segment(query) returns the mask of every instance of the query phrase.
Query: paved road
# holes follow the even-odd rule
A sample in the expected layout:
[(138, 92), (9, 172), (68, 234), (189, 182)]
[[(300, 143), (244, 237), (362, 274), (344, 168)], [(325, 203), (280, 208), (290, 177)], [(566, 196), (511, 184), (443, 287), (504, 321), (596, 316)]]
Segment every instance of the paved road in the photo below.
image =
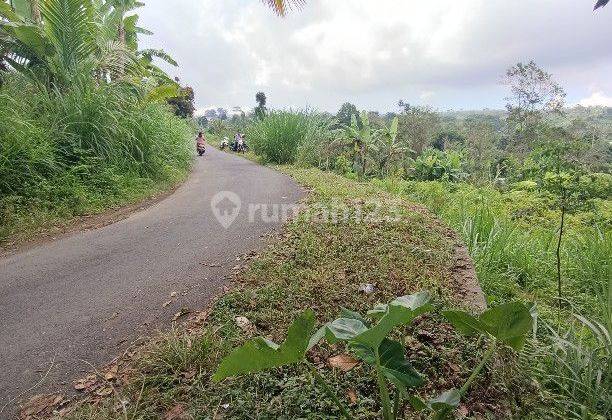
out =
[[(0, 409), (9, 400), (35, 384), (52, 365), (51, 371), (42, 385), (28, 394), (39, 393), (60, 387), (68, 390), (72, 381), (91, 369), (85, 361), (98, 365), (111, 361), (127, 343), (155, 329), (169, 325), (172, 317), (181, 307), (201, 308), (226, 284), (237, 255), (256, 249), (263, 244), (262, 236), (281, 225), (276, 221), (264, 221), (257, 212), (253, 222), (249, 220), (249, 204), (287, 204), (296, 202), (303, 193), (290, 179), (274, 171), (212, 148), (197, 162), (189, 180), (172, 195), (156, 205), (109, 226), (82, 232), (11, 256), (0, 258)], [(211, 201), (219, 191), (233, 191), (242, 201), (238, 216), (227, 229), (217, 222)], [(230, 216), (237, 208), (228, 197), (216, 195), (216, 213)], [(172, 304), (162, 307), (174, 291), (178, 293)], [(232, 217), (226, 217), (222, 222), (228, 223)], [(223, 265), (216, 267), (203, 264)]]

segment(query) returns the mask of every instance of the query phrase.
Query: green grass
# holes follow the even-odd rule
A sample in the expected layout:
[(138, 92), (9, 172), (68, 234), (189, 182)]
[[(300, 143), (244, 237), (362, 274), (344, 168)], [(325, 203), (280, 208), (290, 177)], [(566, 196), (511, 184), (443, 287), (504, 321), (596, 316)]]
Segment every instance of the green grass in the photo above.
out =
[(563, 295), (566, 302), (560, 313), (558, 308), (555, 257), (559, 211), (554, 209), (550, 198), (541, 193), (524, 191), (501, 192), (489, 187), (437, 182), (415, 182), (388, 179), (373, 182), (390, 192), (422, 202), (459, 232), (468, 246), (475, 263), (480, 282), (490, 302), (505, 302), (516, 298), (537, 303), (539, 315), (542, 319), (537, 339), (532, 341), (530, 350), (523, 355), (523, 368), (540, 381), (556, 403), (551, 409), (550, 416), (584, 418), (599, 415), (605, 418), (612, 414), (612, 403), (609, 392), (612, 381), (612, 340), (612, 217), (609, 201), (596, 200), (591, 203), (592, 209), (569, 215), (561, 250)]
[(272, 111), (264, 119), (255, 121), (247, 127), (246, 133), (248, 142), (253, 151), (267, 163), (284, 164), (297, 162), (313, 164), (320, 154), (317, 153), (320, 142), (328, 137), (330, 120), (319, 115), (305, 111), (300, 112), (282, 111)]
[(75, 86), (65, 91), (48, 91), (15, 75), (4, 79), (0, 91), (0, 242), (31, 234), (41, 228), (62, 223), (76, 216), (98, 212), (110, 207), (134, 201), (165, 189), (179, 181), (186, 175), (190, 167), (192, 126), (188, 123), (174, 116), (165, 105), (143, 102), (133, 87), (114, 84), (97, 86), (93, 83)]
[[(397, 180), (373, 181), (389, 191), (422, 203), (444, 220), (462, 236), (475, 262), (479, 279), (485, 292), (491, 301), (505, 301), (515, 298), (534, 300), (541, 306), (556, 308), (556, 290), (555, 251), (559, 214), (548, 197), (535, 192), (519, 191), (501, 192), (489, 187), (478, 187), (467, 184), (454, 184), (434, 181), (428, 182), (413, 182)], [(576, 311), (603, 318), (606, 311), (605, 299), (601, 295), (606, 291), (611, 272), (612, 250), (612, 214), (601, 201), (598, 208), (569, 216), (562, 246), (562, 277), (564, 296)]]
[[(338, 418), (336, 407), (312, 384), (308, 370), (298, 365), (227, 380), (214, 385), (209, 379), (225, 353), (256, 334), (280, 342), (293, 318), (305, 308), (313, 308), (320, 323), (337, 317), (341, 306), (361, 311), (397, 296), (425, 289), (433, 293), (437, 310), (402, 331), (397, 338), (407, 341), (410, 361), (427, 377), (425, 386), (417, 391), (425, 397), (450, 387), (461, 385), (479, 360), (483, 347), (480, 342), (467, 341), (441, 320), (438, 308), (461, 305), (447, 286), (451, 273), (454, 241), (448, 237), (448, 229), (426, 212), (416, 211), (411, 203), (393, 196), (371, 183), (357, 183), (336, 175), (315, 170), (283, 167), (295, 179), (312, 190), (305, 212), (288, 224), (278, 241), (249, 263), (247, 269), (239, 275), (232, 290), (219, 298), (212, 306), (204, 327), (188, 331), (176, 330), (155, 339), (136, 354), (125, 370), (128, 377), (117, 390), (117, 395), (96, 406), (89, 404), (81, 405), (74, 418), (114, 418), (123, 414), (118, 401), (127, 401), (126, 410), (130, 418), (160, 418), (177, 406), (192, 418)], [(487, 369), (463, 404), (471, 415), (507, 416), (517, 412), (517, 400), (528, 406), (524, 399), (539, 397), (534, 389), (515, 399), (514, 392), (527, 386), (512, 369), (517, 363), (499, 363), (499, 369)], [(309, 357), (345, 402), (348, 391), (354, 392), (357, 397), (350, 407), (360, 418), (379, 418), (375, 384), (367, 367), (362, 365), (346, 373), (329, 368), (325, 362), (329, 357), (346, 351), (344, 347), (327, 345), (309, 353)], [(395, 222), (381, 223), (374, 220), (359, 223), (353, 218), (357, 214), (387, 216), (393, 207), (400, 209), (401, 219)], [(323, 223), (310, 216), (321, 216), (326, 210), (339, 207), (347, 209), (349, 217), (336, 223)], [(255, 327), (255, 331), (243, 331), (235, 323), (235, 316), (246, 316)], [(359, 291), (360, 284), (368, 282), (376, 286), (375, 293), (367, 295)], [(408, 407), (403, 407), (406, 417), (415, 416)], [(503, 360), (513, 360), (512, 354), (502, 353)], [(372, 203), (383, 204), (378, 211)]]

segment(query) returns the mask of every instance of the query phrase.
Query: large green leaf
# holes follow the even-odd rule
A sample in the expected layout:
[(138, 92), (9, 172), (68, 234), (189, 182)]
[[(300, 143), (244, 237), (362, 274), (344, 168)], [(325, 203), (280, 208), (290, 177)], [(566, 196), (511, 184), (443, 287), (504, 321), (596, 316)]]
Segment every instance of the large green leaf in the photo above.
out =
[(296, 318), (288, 330), (287, 338), (280, 346), (270, 340), (260, 337), (247, 341), (244, 345), (236, 349), (224, 358), (212, 378), (213, 381), (219, 381), (227, 377), (239, 374), (256, 372), (272, 368), (295, 363), (304, 359), (309, 343), (310, 333), (314, 326), (315, 320), (314, 312), (308, 309)]
[(494, 337), (501, 342), (519, 351), (524, 344), (527, 334), (531, 331), (536, 313), (535, 309), (532, 305), (528, 306), (520, 302), (510, 302), (487, 310), (477, 318), (463, 311), (446, 311), (442, 313), (452, 325), (465, 335), (470, 335), (487, 333)]
[(502, 342), (508, 345), (516, 350), (520, 350), (523, 346), (527, 335), (532, 329), (533, 322), (532, 313), (526, 305), (520, 302), (512, 302), (495, 307), (484, 312), (479, 318), (482, 323), (486, 324), (489, 333)]
[(378, 348), (383, 340), (389, 333), (394, 328), (400, 325), (408, 324), (417, 316), (432, 309), (429, 303), (430, 296), (428, 292), (421, 292), (414, 294), (400, 297), (395, 299), (388, 304), (387, 311), (375, 326), (361, 333), (353, 338), (354, 341), (368, 346), (372, 349)]
[(180, 95), (180, 86), (176, 83), (168, 83), (152, 88), (148, 93), (147, 91), (146, 100), (148, 102), (161, 102), (166, 100), (170, 98), (176, 97)]
[(338, 318), (327, 325), (327, 332), (326, 337), (329, 342), (332, 343), (339, 341), (347, 341), (352, 340), (360, 334), (368, 330), (367, 328), (360, 320), (351, 318)]
[(405, 357), (403, 345), (396, 341), (388, 339), (384, 339), (379, 348), (379, 353), (381, 369), (385, 376), (399, 389), (403, 392), (408, 388), (422, 385), (423, 381), (422, 377)]
[(12, 0), (13, 7), (16, 14), (25, 19), (31, 20), (32, 17), (31, 0)]
[(466, 312), (462, 311), (451, 310), (449, 311), (443, 311), (443, 316), (460, 332), (465, 335), (469, 335), (482, 334), (487, 332), (486, 326), (481, 323), (479, 319)]
[(346, 308), (342, 307), (341, 310), (341, 318), (346, 318), (355, 319), (360, 321), (367, 327), (369, 326), (369, 322), (362, 315), (357, 312), (350, 310)]
[(433, 418), (436, 420), (440, 420), (444, 419), (453, 418), (451, 415), (452, 411), (459, 405), (461, 396), (459, 391), (453, 388), (444, 392), (438, 396), (429, 400), (428, 405), (431, 409), (435, 411)]
[(13, 10), (9, 4), (2, 1), (0, 1), (0, 16), (1, 16), (11, 21), (19, 21), (21, 20), (19, 16)]

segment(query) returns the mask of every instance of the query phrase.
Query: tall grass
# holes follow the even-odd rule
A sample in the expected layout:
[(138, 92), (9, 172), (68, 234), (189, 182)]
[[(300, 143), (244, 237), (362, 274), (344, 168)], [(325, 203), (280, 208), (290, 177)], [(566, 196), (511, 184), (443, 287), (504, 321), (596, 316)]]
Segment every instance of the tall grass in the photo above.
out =
[(555, 286), (555, 247), (559, 214), (544, 195), (536, 192), (515, 191), (501, 192), (492, 188), (439, 182), (410, 182), (386, 179), (377, 182), (389, 190), (425, 204), (461, 234), (474, 260), (480, 282), (490, 301), (505, 301), (516, 298), (537, 301), (541, 319), (538, 335), (523, 356), (525, 371), (535, 375), (550, 393), (557, 404), (549, 414), (553, 418), (610, 418), (612, 411), (610, 392), (612, 385), (612, 250), (611, 214), (600, 210), (595, 218), (590, 216), (590, 211), (569, 216), (567, 231), (562, 247), (562, 272), (564, 296), (567, 303), (561, 314), (558, 309)]
[(260, 120), (256, 121), (247, 128), (247, 138), (255, 153), (260, 156), (267, 162), (279, 164), (293, 163), (298, 162), (304, 164), (315, 165), (321, 157), (319, 150), (321, 146), (330, 135), (330, 119), (313, 112), (305, 111), (298, 112), (284, 111), (273, 111)]
[(5, 78), (0, 89), (0, 239), (25, 228), (94, 211), (141, 196), (158, 188), (163, 184), (176, 182), (189, 169), (191, 152), (189, 146), (192, 129), (189, 123), (172, 115), (165, 105), (143, 102), (138, 92), (128, 85), (83, 83), (65, 91), (51, 91), (31, 83), (15, 74)]

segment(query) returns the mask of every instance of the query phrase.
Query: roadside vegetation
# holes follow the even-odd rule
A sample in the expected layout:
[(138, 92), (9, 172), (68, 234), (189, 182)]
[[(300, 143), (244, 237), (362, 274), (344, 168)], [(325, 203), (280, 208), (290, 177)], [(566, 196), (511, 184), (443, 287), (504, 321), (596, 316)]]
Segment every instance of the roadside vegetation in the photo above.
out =
[(0, 153), (0, 242), (27, 237), (37, 230), (66, 222), (76, 216), (98, 212), (108, 208), (140, 199), (171, 187), (186, 175), (191, 163), (190, 138), (194, 128), (188, 120), (175, 116), (172, 108), (165, 100), (174, 98), (178, 103), (185, 92), (153, 63), (153, 56), (175, 62), (161, 50), (139, 50), (138, 35), (149, 32), (137, 26), (137, 15), (129, 12), (141, 4), (133, 1), (15, 0), (10, 3), (0, 2)]
[[(505, 74), (510, 93), (506, 111), (440, 113), (433, 110), (399, 101), (399, 112), (382, 115), (358, 110), (348, 102), (334, 115), (310, 112), (273, 111), (251, 120), (237, 117), (225, 123), (214, 122), (210, 131), (243, 130), (255, 154), (264, 163), (290, 163), (298, 168), (316, 167), (382, 190), (398, 198), (422, 203), (457, 231), (469, 249), (489, 305), (494, 307), (517, 299), (537, 303), (539, 315), (537, 329), (520, 358), (522, 369), (545, 393), (550, 415), (561, 418), (609, 417), (612, 409), (609, 391), (612, 385), (612, 266), (612, 240), (611, 109), (607, 108), (564, 108), (564, 91), (549, 74), (532, 62), (513, 66)], [(282, 157), (268, 150), (286, 152)], [(283, 149), (283, 139), (291, 139)]]
[[(456, 241), (453, 233), (424, 209), (392, 195), (372, 183), (359, 183), (317, 168), (280, 167), (312, 190), (302, 212), (287, 225), (280, 238), (258, 256), (242, 258), (245, 269), (238, 274), (229, 292), (219, 297), (210, 310), (194, 317), (195, 323), (158, 337), (135, 352), (131, 359), (119, 362), (119, 368), (107, 367), (114, 373), (111, 381), (100, 380), (90, 391), (89, 400), (71, 414), (72, 418), (191, 418), (202, 416), (233, 418), (338, 418), (342, 414), (332, 399), (312, 378), (312, 369), (303, 363), (215, 382), (211, 379), (225, 355), (252, 337), (262, 336), (279, 343), (285, 339), (289, 325), (305, 311), (313, 310), (317, 328), (329, 320), (346, 315), (345, 307), (363, 314), (378, 304), (421, 291), (430, 292), (430, 312), (392, 332), (390, 337), (406, 346), (406, 360), (423, 380), (409, 387), (412, 394), (426, 401), (451, 388), (460, 389), (486, 353), (487, 340), (467, 340), (444, 319), (442, 309), (464, 308), (465, 303), (453, 287), (453, 251)], [(307, 353), (307, 359), (356, 418), (380, 418), (381, 407), (373, 367), (357, 358), (344, 343), (322, 343)], [(519, 366), (518, 355), (502, 347), (495, 359), (502, 369), (496, 371), (487, 365), (458, 409), (471, 415), (493, 413), (500, 417), (507, 417), (531, 405), (540, 396), (528, 381), (513, 373)], [(405, 400), (397, 409), (399, 419), (421, 415)], [(110, 398), (101, 398), (109, 384), (116, 390)], [(336, 210), (342, 215), (334, 221), (326, 218)], [(399, 217), (395, 223), (380, 222), (380, 218)], [(501, 364), (503, 358), (514, 362)], [(525, 391), (515, 397), (518, 388)]]

